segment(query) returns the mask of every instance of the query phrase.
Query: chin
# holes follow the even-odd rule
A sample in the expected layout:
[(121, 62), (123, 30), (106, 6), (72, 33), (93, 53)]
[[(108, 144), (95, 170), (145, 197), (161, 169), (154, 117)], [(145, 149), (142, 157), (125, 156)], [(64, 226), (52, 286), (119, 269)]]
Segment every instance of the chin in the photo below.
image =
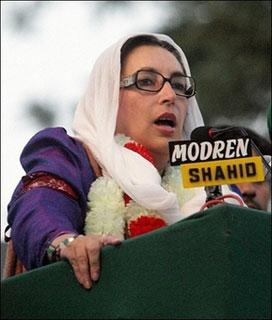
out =
[(160, 139), (160, 140), (153, 143), (148, 146), (150, 147), (146, 147), (150, 150), (149, 151), (157, 155), (160, 154), (164, 157), (167, 155), (168, 157), (169, 155), (169, 144), (170, 139)]

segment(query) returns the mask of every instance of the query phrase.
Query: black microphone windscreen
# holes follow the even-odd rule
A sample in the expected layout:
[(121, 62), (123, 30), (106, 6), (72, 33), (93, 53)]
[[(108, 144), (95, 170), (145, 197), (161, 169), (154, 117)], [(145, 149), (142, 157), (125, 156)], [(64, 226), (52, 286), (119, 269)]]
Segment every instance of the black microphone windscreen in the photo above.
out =
[(211, 140), (210, 130), (211, 128), (206, 126), (202, 126), (194, 129), (191, 134), (191, 140), (201, 141), (206, 140)]

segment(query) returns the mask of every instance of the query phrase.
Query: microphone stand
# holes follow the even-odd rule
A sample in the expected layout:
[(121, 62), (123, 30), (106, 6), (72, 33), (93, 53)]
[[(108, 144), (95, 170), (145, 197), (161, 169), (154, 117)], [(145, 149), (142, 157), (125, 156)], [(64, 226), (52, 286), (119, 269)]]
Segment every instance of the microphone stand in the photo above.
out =
[(206, 202), (210, 201), (222, 196), (222, 189), (221, 185), (217, 185), (215, 186), (206, 186), (205, 189), (207, 195)]
[[(212, 201), (218, 199), (218, 198), (223, 196), (222, 193), (222, 189), (221, 185), (217, 185), (215, 186), (205, 186), (205, 191), (207, 196), (206, 199), (205, 203), (207, 203), (211, 201), (212, 204), (214, 205), (219, 203), (213, 203), (215, 201)], [(208, 207), (211, 207), (212, 205), (208, 205)]]

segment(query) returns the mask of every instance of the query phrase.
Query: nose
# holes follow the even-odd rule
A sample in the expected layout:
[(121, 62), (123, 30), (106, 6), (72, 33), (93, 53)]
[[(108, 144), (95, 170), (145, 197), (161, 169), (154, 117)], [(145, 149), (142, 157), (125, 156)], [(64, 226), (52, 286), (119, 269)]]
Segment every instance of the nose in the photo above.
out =
[(169, 81), (166, 81), (163, 86), (159, 93), (160, 97), (160, 102), (163, 103), (172, 103), (174, 102), (176, 98), (176, 94), (171, 85)]

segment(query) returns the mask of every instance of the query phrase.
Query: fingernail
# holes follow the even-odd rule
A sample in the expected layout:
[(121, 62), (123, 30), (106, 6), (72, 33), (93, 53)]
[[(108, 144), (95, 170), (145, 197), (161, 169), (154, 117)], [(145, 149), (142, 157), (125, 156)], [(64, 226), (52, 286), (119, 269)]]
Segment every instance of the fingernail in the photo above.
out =
[(91, 285), (89, 281), (85, 281), (84, 284), (84, 285), (86, 289), (90, 289), (91, 287)]
[(95, 281), (97, 281), (99, 277), (99, 274), (98, 273), (94, 273), (92, 276), (92, 280)]

